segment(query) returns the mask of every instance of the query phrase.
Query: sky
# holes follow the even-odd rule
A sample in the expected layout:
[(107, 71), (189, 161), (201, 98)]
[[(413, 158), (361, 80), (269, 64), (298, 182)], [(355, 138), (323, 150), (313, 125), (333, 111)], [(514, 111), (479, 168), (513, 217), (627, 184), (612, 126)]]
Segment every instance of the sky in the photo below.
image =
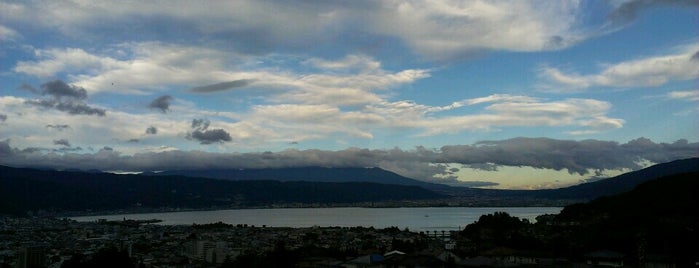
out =
[(690, 0), (526, 1), (123, 1), (4, 1), (0, 1), (0, 165), (131, 172), (183, 169), (301, 167), (379, 167), (415, 179), (452, 185), (505, 189), (556, 188), (607, 177), (650, 165), (699, 155), (699, 2)]

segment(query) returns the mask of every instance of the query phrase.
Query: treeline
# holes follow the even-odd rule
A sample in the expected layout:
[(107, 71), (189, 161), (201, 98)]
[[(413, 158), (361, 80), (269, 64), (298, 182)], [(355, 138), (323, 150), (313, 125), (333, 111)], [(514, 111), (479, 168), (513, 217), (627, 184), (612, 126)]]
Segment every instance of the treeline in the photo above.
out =
[(0, 167), (0, 213), (24, 214), (28, 211), (44, 210), (53, 211), (114, 210), (138, 207), (159, 208), (189, 208), (193, 209), (259, 206), (265, 205), (298, 203), (307, 204), (326, 204), (436, 199), (444, 196), (416, 186), (393, 185), (359, 182), (290, 182), (268, 181), (232, 181), (176, 176), (149, 176), (122, 174), (70, 172)]

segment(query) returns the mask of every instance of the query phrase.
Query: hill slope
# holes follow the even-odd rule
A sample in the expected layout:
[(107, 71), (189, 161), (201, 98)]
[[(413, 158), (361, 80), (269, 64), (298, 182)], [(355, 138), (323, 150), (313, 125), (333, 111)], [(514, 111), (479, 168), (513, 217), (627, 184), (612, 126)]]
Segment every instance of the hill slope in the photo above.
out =
[(386, 184), (418, 186), (429, 189), (437, 189), (448, 188), (449, 186), (421, 181), (404, 177), (395, 173), (379, 168), (349, 168), (303, 167), (295, 167), (293, 168), (242, 169), (187, 170), (172, 170), (155, 173), (149, 172), (143, 174), (148, 175), (168, 176), (172, 175), (231, 180), (264, 180), (287, 181), (341, 182), (368, 182)]
[(94, 173), (53, 171), (6, 167), (0, 165), (0, 213), (23, 213), (30, 210), (73, 211), (90, 209), (95, 210), (106, 210), (132, 208), (137, 204), (144, 207), (157, 208), (167, 207), (174, 208), (217, 208), (254, 206), (274, 204), (305, 203), (340, 203), (373, 202), (396, 200), (409, 200), (436, 199), (444, 196), (416, 186), (394, 185), (360, 182), (334, 183), (306, 182), (252, 181), (233, 181), (175, 176), (120, 175), (107, 173)]
[(678, 262), (678, 267), (693, 266), (699, 253), (699, 248), (686, 245), (696, 245), (699, 241), (699, 178), (699, 172), (692, 172), (663, 177), (640, 184), (630, 192), (598, 198), (588, 203), (566, 206), (556, 218), (557, 222), (574, 222), (577, 229), (565, 240), (576, 241), (584, 246), (583, 251), (607, 249), (625, 253), (629, 257), (649, 256), (653, 255), (668, 256)]
[(639, 170), (626, 173), (615, 177), (568, 187), (559, 189), (534, 191), (534, 196), (552, 199), (572, 199), (591, 200), (598, 197), (612, 195), (630, 191), (635, 187), (647, 181), (676, 174), (695, 172), (699, 172), (699, 158), (691, 158), (658, 164)]

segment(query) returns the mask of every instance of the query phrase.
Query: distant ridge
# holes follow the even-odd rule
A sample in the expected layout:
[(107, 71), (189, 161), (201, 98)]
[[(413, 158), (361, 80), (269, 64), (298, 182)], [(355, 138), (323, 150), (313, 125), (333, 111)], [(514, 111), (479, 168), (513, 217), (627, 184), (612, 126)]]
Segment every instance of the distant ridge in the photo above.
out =
[(150, 172), (142, 173), (146, 175), (169, 176), (174, 175), (181, 176), (220, 179), (237, 181), (242, 180), (264, 180), (287, 181), (337, 182), (365, 182), (385, 184), (416, 186), (434, 190), (447, 188), (450, 186), (439, 184), (425, 182), (401, 176), (397, 174), (377, 167), (369, 168), (343, 167), (292, 167), (290, 168), (239, 169), (218, 169), (196, 170), (172, 170), (154, 173)]
[(446, 197), (418, 186), (381, 184), (366, 182), (338, 182), (278, 181), (265, 180), (247, 181), (236, 181), (178, 176), (146, 176), (142, 175), (39, 170), (35, 169), (0, 166), (0, 213), (24, 214), (28, 211), (56, 211), (115, 210), (149, 208), (156, 209), (215, 209), (297, 204), (348, 204), (368, 202), (375, 202), (429, 200)]
[(613, 195), (630, 191), (639, 185), (645, 182), (662, 177), (678, 174), (695, 172), (699, 172), (699, 158), (692, 158), (688, 159), (678, 160), (658, 164), (639, 170), (626, 173), (615, 177), (558, 189), (548, 190), (538, 190), (536, 195), (540, 197), (544, 197), (552, 199), (574, 199), (591, 200), (598, 197)]

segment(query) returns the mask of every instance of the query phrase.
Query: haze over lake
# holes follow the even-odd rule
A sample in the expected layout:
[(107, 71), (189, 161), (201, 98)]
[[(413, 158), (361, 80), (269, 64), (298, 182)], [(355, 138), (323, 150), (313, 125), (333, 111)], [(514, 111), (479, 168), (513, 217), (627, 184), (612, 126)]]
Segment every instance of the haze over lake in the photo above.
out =
[(407, 228), (413, 231), (457, 230), (477, 220), (482, 215), (503, 211), (517, 217), (527, 219), (533, 222), (537, 216), (544, 214), (555, 214), (561, 211), (561, 207), (436, 207), (404, 208), (368, 208), (349, 207), (345, 208), (290, 208), (268, 209), (244, 209), (176, 212), (90, 216), (76, 217), (70, 218), (79, 221), (95, 221), (99, 219), (116, 220), (131, 219), (135, 220), (158, 219), (163, 220), (158, 224), (169, 225), (179, 225), (202, 224), (220, 222), (231, 224), (244, 224), (257, 226), (278, 227), (311, 227), (315, 226), (326, 227), (334, 226), (341, 227), (353, 227), (357, 226), (383, 228), (394, 226), (402, 229)]

